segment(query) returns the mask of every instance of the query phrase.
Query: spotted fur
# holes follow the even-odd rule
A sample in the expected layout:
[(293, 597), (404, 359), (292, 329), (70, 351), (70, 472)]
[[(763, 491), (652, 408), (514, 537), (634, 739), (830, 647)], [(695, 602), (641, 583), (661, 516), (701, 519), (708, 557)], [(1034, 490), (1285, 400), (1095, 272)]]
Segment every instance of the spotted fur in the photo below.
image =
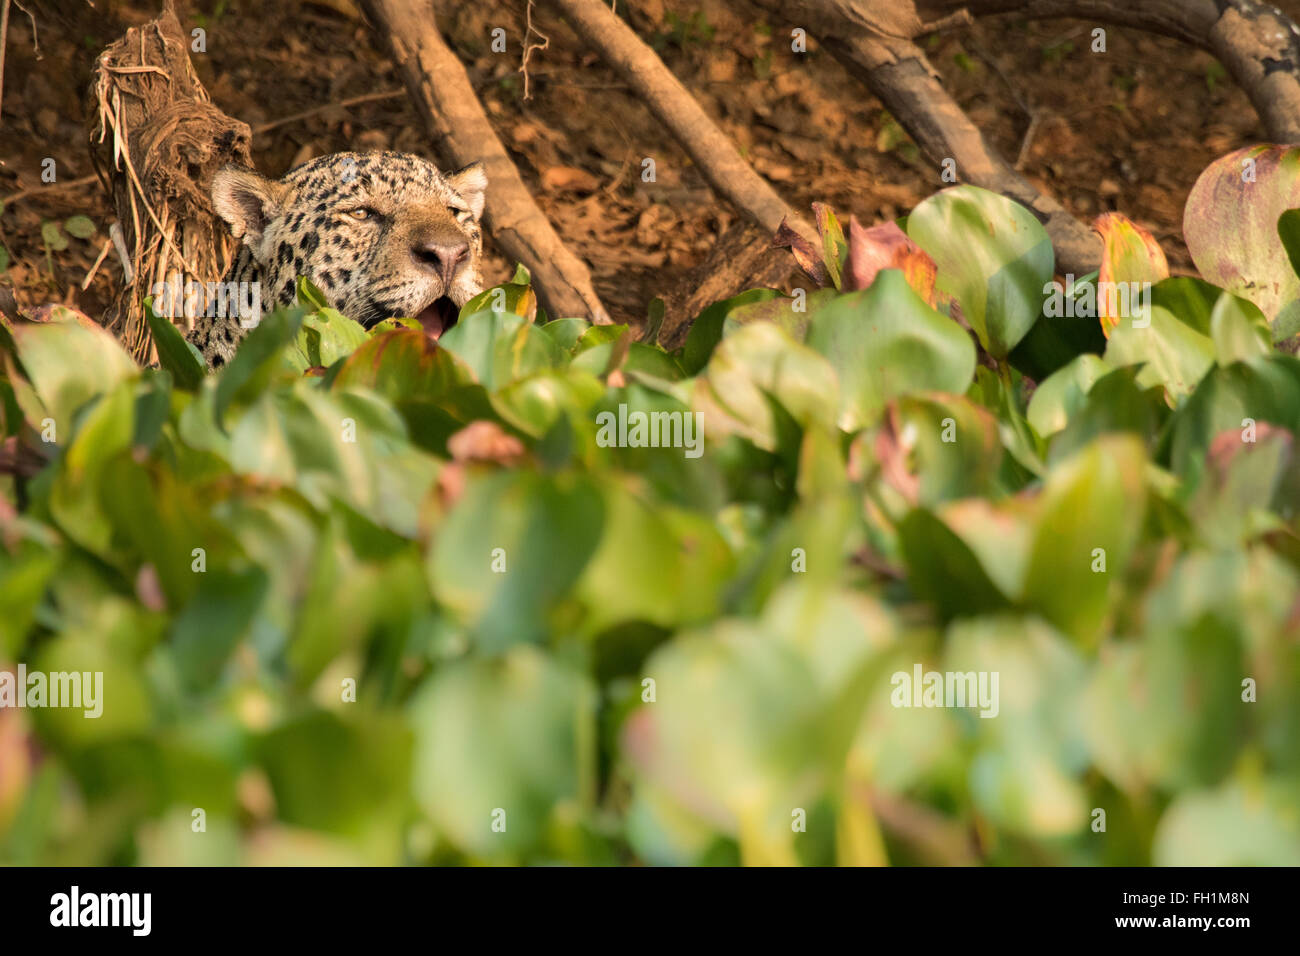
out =
[[(487, 178), (478, 162), (447, 176), (416, 155), (389, 151), (374, 153), (337, 153), (306, 162), (275, 182), (243, 169), (228, 168), (213, 178), (212, 197), (216, 210), (242, 244), (224, 283), (259, 283), (262, 310), (294, 302), (297, 277), (308, 277), (339, 311), (368, 327), (390, 316), (416, 316), (444, 297), (458, 307), (481, 290), (482, 238), (480, 224)], [(210, 366), (217, 367), (229, 360), (249, 327), (248, 316), (231, 315), (199, 317), (190, 336)]]

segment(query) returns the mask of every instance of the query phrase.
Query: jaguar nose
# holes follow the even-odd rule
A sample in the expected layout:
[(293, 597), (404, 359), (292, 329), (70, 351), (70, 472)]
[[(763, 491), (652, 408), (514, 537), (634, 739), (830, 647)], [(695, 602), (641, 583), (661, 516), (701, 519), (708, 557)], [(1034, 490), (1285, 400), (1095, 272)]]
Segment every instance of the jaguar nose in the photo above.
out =
[(417, 263), (436, 272), (442, 280), (444, 285), (449, 285), (458, 268), (468, 259), (469, 248), (467, 243), (451, 244), (435, 242), (416, 243), (412, 250), (413, 255)]

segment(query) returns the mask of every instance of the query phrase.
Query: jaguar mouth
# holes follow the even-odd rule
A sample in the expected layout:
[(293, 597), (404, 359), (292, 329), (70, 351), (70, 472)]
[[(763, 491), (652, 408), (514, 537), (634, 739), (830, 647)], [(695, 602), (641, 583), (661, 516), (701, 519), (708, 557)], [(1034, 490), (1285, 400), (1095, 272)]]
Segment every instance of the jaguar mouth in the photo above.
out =
[(415, 317), (421, 324), (428, 336), (436, 340), (446, 331), (456, 325), (460, 308), (448, 297), (444, 295), (437, 298), (419, 313)]

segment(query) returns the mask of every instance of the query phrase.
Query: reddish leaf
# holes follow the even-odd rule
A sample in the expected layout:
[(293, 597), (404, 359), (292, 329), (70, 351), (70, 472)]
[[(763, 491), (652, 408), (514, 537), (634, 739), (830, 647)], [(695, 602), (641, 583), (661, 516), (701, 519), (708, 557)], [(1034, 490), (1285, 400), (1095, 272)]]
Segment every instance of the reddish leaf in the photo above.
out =
[(1165, 255), (1154, 237), (1145, 229), (1118, 213), (1106, 213), (1096, 218), (1092, 228), (1101, 235), (1104, 246), (1098, 281), (1097, 309), (1103, 332), (1108, 338), (1111, 329), (1117, 327), (1122, 316), (1114, 314), (1116, 305), (1122, 301), (1132, 302), (1130, 298), (1112, 295), (1107, 290), (1118, 289), (1120, 283), (1155, 283), (1170, 276)]
[(901, 269), (912, 289), (932, 307), (937, 303), (935, 286), (937, 267), (933, 259), (910, 239), (894, 222), (890, 220), (865, 230), (853, 216), (850, 216), (848, 266), (845, 276), (844, 287), (847, 292), (868, 288), (882, 269)]

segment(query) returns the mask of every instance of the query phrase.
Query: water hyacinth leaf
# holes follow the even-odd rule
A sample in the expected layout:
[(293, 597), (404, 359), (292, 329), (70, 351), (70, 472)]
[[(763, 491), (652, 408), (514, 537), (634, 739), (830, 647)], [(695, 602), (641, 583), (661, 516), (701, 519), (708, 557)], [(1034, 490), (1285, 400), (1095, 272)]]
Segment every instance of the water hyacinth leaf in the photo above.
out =
[(395, 401), (439, 398), (456, 387), (474, 382), (473, 372), (461, 360), (419, 331), (399, 329), (371, 337), (350, 354), (331, 383), (333, 389), (366, 388)]
[(1097, 319), (1096, 283), (1098, 275), (1095, 271), (1083, 277), (1065, 276), (1066, 281), (1055, 281), (1049, 286), (1042, 313), (1024, 337), (1008, 355), (1008, 359), (1014, 368), (1035, 381), (1041, 381), (1082, 354), (1102, 354), (1106, 345), (1106, 337)]
[[(537, 299), (525, 275), (525, 281), (514, 281), (490, 288), (469, 299), (459, 310), (459, 321), (463, 322), (467, 317), (483, 312), (492, 312), (500, 314), (512, 314), (532, 321), (537, 315)], [(516, 278), (521, 275), (517, 269)]]
[(360, 324), (330, 308), (324, 308), (315, 313), (306, 315), (295, 346), (302, 354), (308, 367), (332, 365), (368, 341), (368, 333)]
[(586, 319), (569, 317), (557, 319), (547, 323), (541, 327), (543, 332), (551, 336), (560, 347), (568, 352), (574, 352), (578, 343), (584, 334), (593, 327)]
[(1104, 357), (1111, 366), (1143, 365), (1136, 379), (1141, 387), (1163, 386), (1172, 405), (1188, 395), (1213, 364), (1215, 359), (1214, 341), (1208, 335), (1197, 331), (1163, 305), (1153, 304), (1131, 320), (1123, 320), (1112, 329)]
[(935, 287), (937, 267), (933, 259), (918, 246), (893, 222), (887, 222), (865, 229), (857, 222), (856, 217), (850, 217), (848, 264), (845, 279), (846, 292), (868, 288), (882, 269), (898, 269), (902, 271), (909, 284), (929, 306), (936, 305)]
[(1101, 357), (1090, 354), (1082, 354), (1041, 382), (1029, 402), (1027, 417), (1030, 424), (1040, 436), (1046, 438), (1063, 429), (1077, 410), (1082, 407), (1089, 390), (1096, 381), (1112, 369)]
[(1300, 278), (1293, 269), (1279, 233), (1279, 220), (1283, 213), (1300, 206), (1300, 146), (1257, 145), (1239, 149), (1211, 163), (1200, 175), (1189, 194), (1184, 211), (1183, 230), (1188, 249), (1200, 275), (1222, 288), (1255, 303), (1270, 320), (1300, 296)]
[[(391, 831), (396, 818), (405, 811), (414, 735), (404, 722), (392, 715), (377, 715), (351, 710), (347, 717), (324, 711), (312, 712), (284, 723), (257, 740), (256, 753), (270, 783), (281, 818), (288, 823), (316, 830), (360, 836), (384, 826)], [(378, 863), (395, 863), (399, 847), (391, 844), (375, 851)]]
[(1232, 548), (1277, 525), (1279, 516), (1285, 516), (1290, 503), (1274, 503), (1287, 472), (1295, 470), (1294, 437), (1287, 431), (1262, 422), (1256, 425), (1253, 441), (1243, 441), (1240, 431), (1232, 430), (1219, 433), (1210, 445), (1205, 476), (1188, 503), (1188, 514), (1194, 521), (1200, 537), (1216, 547)]
[[(67, 309), (57, 309), (49, 322), (16, 325), (11, 328), (17, 359), (41, 406), (41, 410), (24, 408), (32, 425), (40, 432), (44, 415), (53, 419), (59, 442), (71, 436), (75, 412), (91, 399), (111, 390), (124, 380), (137, 374), (139, 370), (112, 334), (80, 314)], [(32, 419), (36, 410), (44, 413)]]
[[(30, 661), (29, 672), (61, 675), (90, 680), (89, 685), (81, 688), (81, 706), (39, 707), (29, 711), (43, 737), (61, 747), (83, 748), (122, 739), (146, 731), (152, 720), (152, 696), (143, 674), (135, 662), (112, 648), (104, 635), (70, 631), (44, 643)], [(98, 716), (87, 718), (98, 709)]]
[(1300, 361), (1291, 356), (1275, 354), (1213, 368), (1188, 400), (1177, 412), (1170, 426), (1170, 458), (1173, 471), (1180, 476), (1189, 490), (1197, 486), (1206, 468), (1207, 457), (1212, 441), (1220, 432), (1231, 431), (1244, 441), (1254, 436), (1253, 425), (1265, 421), (1300, 434)]
[[(1020, 565), (1014, 550), (1003, 549), (995, 559), (1006, 571), (993, 570), (1003, 581), (1001, 588), (971, 546), (945, 522), (944, 518), (927, 508), (915, 508), (899, 523), (897, 531), (900, 549), (908, 569), (908, 585), (917, 596), (933, 603), (945, 619), (961, 615), (986, 613), (1008, 608), (1020, 575)], [(974, 530), (977, 535), (984, 529), (996, 527), (996, 515), (989, 511)], [(968, 513), (957, 511), (958, 519), (969, 517)]]
[(587, 608), (586, 628), (591, 634), (628, 621), (648, 621), (668, 628), (695, 624), (717, 614), (723, 590), (732, 568), (731, 552), (713, 524), (692, 513), (678, 510), (652, 510), (634, 495), (615, 484), (604, 491), (604, 524), (600, 544), (574, 589)]
[(834, 422), (838, 400), (832, 366), (812, 349), (795, 342), (776, 325), (759, 323), (743, 327), (720, 343), (703, 375), (697, 379), (693, 408), (703, 413), (706, 431), (713, 435), (740, 434), (764, 450), (774, 450), (778, 443), (778, 423), (771, 402), (779, 403), (796, 423), (830, 425)]
[(104, 499), (113, 493), (103, 478), (116, 457), (128, 453), (134, 432), (134, 405), (130, 384), (124, 383), (98, 401), (86, 414), (69, 446), (51, 487), (49, 502), (51, 514), (63, 532), (82, 546), (104, 558), (112, 558), (113, 524), (104, 506)]
[(447, 517), (429, 554), (426, 568), (433, 594), (473, 632), (476, 643), (483, 651), (496, 652), (516, 643), (540, 641), (548, 631), (550, 615), (554, 614), (598, 547), (604, 520), (603, 497), (589, 479), (570, 476), (544, 476), (522, 470), (475, 476)]
[(1085, 684), (1089, 671), (1083, 658), (1066, 639), (1041, 622), (1007, 615), (954, 623), (947, 631), (943, 673), (954, 675), (952, 699), (944, 699), (949, 706), (965, 705), (977, 743), (969, 774), (975, 804), (1009, 830), (1044, 837), (1081, 832), (1088, 818), (1084, 789), (1078, 776), (1086, 764), (1086, 749), (1072, 705)]
[(0, 659), (16, 660), (23, 648), (38, 605), (44, 596), (47, 583), (58, 565), (57, 539), (52, 531), (44, 526), (16, 519), (8, 527), (8, 534), (0, 540)]
[(1098, 314), (1102, 328), (1108, 334), (1123, 318), (1132, 318), (1146, 297), (1144, 290), (1169, 276), (1168, 264), (1163, 250), (1149, 232), (1119, 213), (1104, 213), (1094, 221), (1093, 228), (1103, 239), (1103, 252), (1098, 281)]
[(263, 318), (241, 343), (234, 357), (220, 372), (214, 398), (214, 410), (217, 423), (223, 425), (225, 413), (233, 403), (243, 401), (259, 394), (273, 378), (284, 375), (291, 366), (285, 362), (286, 348), (294, 341), (306, 313), (300, 306), (287, 309), (278, 309)]
[(915, 474), (919, 476), (919, 502), (934, 506), (942, 501), (994, 492), (1004, 453), (996, 418), (986, 410), (960, 396), (935, 395), (905, 397), (897, 401), (897, 415), (893, 427), (903, 447), (913, 457)]
[[(683, 810), (740, 840), (742, 856), (792, 862), (790, 806), (800, 806), (816, 791), (817, 753), (806, 742), (816, 738), (821, 712), (816, 682), (801, 654), (791, 645), (773, 641), (748, 624), (724, 621), (708, 631), (680, 638), (654, 655), (644, 668), (661, 688), (674, 688), (651, 705), (642, 706), (625, 725), (624, 746), (640, 778), (671, 799)], [(698, 734), (703, 725), (714, 729), (708, 736)]]
[(1066, 634), (1087, 645), (1095, 641), (1108, 613), (1113, 581), (1121, 575), (1140, 531), (1146, 503), (1144, 477), (1146, 454), (1140, 441), (1131, 435), (1104, 435), (1051, 471), (1037, 506), (1038, 514), (1023, 598)]
[[(621, 345), (626, 347), (626, 353), (619, 368), (624, 373), (641, 372), (660, 380), (670, 382), (683, 379), (684, 373), (678, 361), (659, 347), (633, 341), (623, 341)], [(606, 342), (583, 350), (580, 343), (579, 351), (570, 364), (570, 368), (598, 377), (606, 375), (620, 348), (620, 342)], [(611, 327), (601, 325), (602, 329)]]
[(299, 276), (295, 284), (295, 294), (297, 303), (310, 311), (314, 311), (328, 308), (330, 304), (323, 292), (313, 283), (309, 279)]
[(753, 289), (708, 307), (696, 318), (689, 331), (683, 350), (681, 363), (687, 374), (695, 374), (707, 364), (714, 349), (723, 337), (724, 322), (730, 312), (741, 307), (778, 298), (782, 293), (771, 289)]
[(545, 435), (561, 416), (568, 415), (576, 418), (585, 414), (604, 394), (605, 386), (592, 375), (578, 369), (570, 368), (560, 372), (547, 372), (508, 385), (490, 396), (492, 406), (505, 422), (537, 438)]
[(838, 296), (834, 289), (817, 289), (813, 290), (795, 289), (792, 296), (781, 296), (737, 307), (726, 314), (721, 332), (724, 338), (743, 326), (759, 322), (769, 322), (778, 326), (797, 342), (803, 343), (806, 339), (808, 326), (813, 313)]
[(463, 851), (483, 859), (508, 860), (532, 850), (545, 838), (552, 815), (593, 800), (595, 694), (586, 678), (535, 648), (515, 647), (500, 658), (468, 660), (442, 668), (422, 686), (409, 706), (410, 721), (416, 732), (412, 784), (416, 800), (440, 832)]
[(1153, 786), (1180, 789), (1213, 783), (1230, 770), (1243, 739), (1246, 723), (1241, 704), (1242, 648), (1233, 626), (1209, 614), (1193, 622), (1162, 622), (1151, 628), (1142, 645), (1124, 646), (1101, 661), (1083, 701), (1082, 723), (1094, 763), (1125, 789), (1140, 789)]
[(1179, 797), (1162, 815), (1152, 849), (1153, 865), (1167, 867), (1300, 866), (1300, 835), (1291, 812), (1300, 796), (1293, 787), (1280, 782), (1262, 784), (1254, 781), (1230, 782), (1215, 790), (1190, 792)]
[(145, 299), (145, 312), (158, 357), (160, 367), (170, 372), (178, 388), (188, 391), (194, 391), (207, 373), (207, 367), (199, 351), (187, 341), (178, 328), (165, 316), (158, 315), (152, 308), (152, 299)]
[(1133, 433), (1148, 447), (1154, 446), (1159, 432), (1169, 414), (1163, 391), (1157, 387), (1145, 388), (1139, 383), (1140, 373), (1132, 366), (1106, 372), (1093, 384), (1066, 426), (1051, 439), (1048, 458), (1053, 465), (1068, 458), (1099, 436), (1110, 433)]
[(466, 316), (439, 338), (437, 346), (454, 354), (470, 368), (478, 382), (489, 392), (538, 372), (563, 365), (566, 355), (552, 338), (521, 316), (507, 312), (480, 311)]
[(968, 388), (975, 371), (975, 348), (968, 335), (960, 326), (927, 305), (908, 284), (902, 272), (892, 269), (881, 271), (869, 289), (844, 295), (818, 311), (812, 318), (807, 344), (831, 361), (840, 383), (838, 426), (851, 431), (873, 422), (890, 399), (915, 392), (938, 391), (960, 394)]
[(1250, 301), (1225, 292), (1215, 304), (1211, 317), (1211, 337), (1214, 344), (1216, 360), (1220, 366), (1258, 356), (1272, 355), (1272, 332), (1262, 312)]
[(908, 215), (907, 235), (932, 257), (938, 267), (937, 289), (956, 298), (981, 344), (994, 358), (1003, 359), (1028, 332), (1040, 314), (1046, 286), (1053, 278), (1054, 254), (1046, 230), (1029, 210), (995, 193), (965, 184), (947, 189), (923, 201)]

